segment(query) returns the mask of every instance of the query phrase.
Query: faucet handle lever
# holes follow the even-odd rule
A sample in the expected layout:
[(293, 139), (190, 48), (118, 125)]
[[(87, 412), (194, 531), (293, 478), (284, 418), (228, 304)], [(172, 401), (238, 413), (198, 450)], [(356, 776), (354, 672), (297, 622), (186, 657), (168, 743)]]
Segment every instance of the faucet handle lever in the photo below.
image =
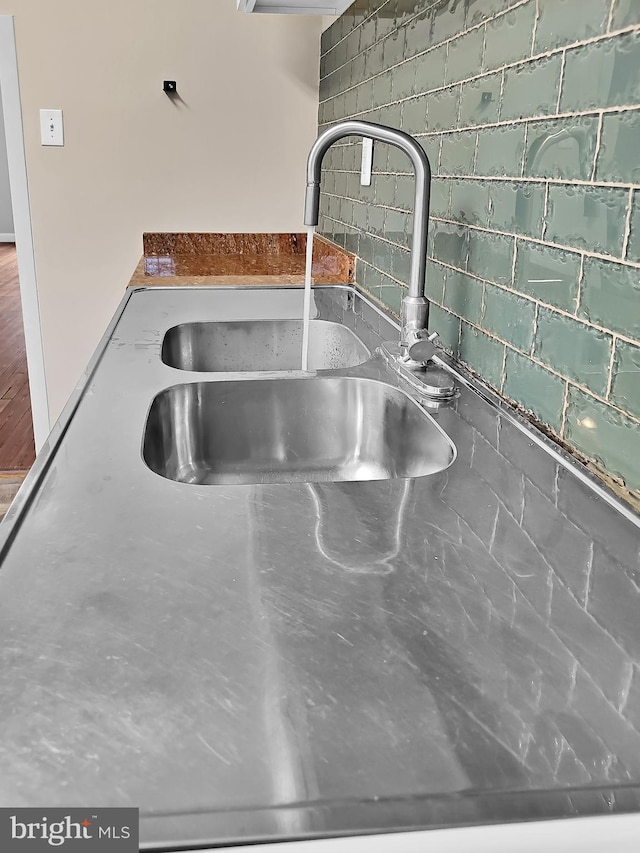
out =
[(426, 329), (409, 329), (404, 336), (406, 339), (400, 344), (405, 350), (405, 354), (404, 361), (408, 360), (419, 363), (424, 363), (431, 359), (435, 352), (434, 340), (438, 337), (438, 333), (434, 332), (429, 335)]

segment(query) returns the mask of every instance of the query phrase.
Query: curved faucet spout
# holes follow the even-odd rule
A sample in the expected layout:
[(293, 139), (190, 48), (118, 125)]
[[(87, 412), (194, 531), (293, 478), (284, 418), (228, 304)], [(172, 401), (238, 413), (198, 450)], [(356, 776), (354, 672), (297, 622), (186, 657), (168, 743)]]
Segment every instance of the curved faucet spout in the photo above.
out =
[(336, 141), (349, 136), (366, 137), (395, 146), (407, 154), (412, 164), (415, 177), (415, 187), (410, 277), (408, 294), (402, 301), (402, 341), (412, 359), (427, 360), (419, 358), (429, 350), (424, 341), (427, 324), (429, 304), (425, 296), (426, 259), (429, 216), (431, 173), (430, 163), (424, 150), (414, 138), (402, 131), (386, 126), (358, 120), (349, 120), (332, 125), (320, 135), (310, 150), (307, 162), (307, 179), (304, 223), (313, 226), (318, 225), (320, 192), (321, 166), (325, 154)]

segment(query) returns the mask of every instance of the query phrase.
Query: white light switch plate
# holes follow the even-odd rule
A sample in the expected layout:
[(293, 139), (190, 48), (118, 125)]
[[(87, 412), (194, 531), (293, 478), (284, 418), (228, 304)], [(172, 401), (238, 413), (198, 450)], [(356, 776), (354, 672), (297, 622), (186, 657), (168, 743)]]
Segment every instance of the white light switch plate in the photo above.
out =
[(361, 169), (360, 184), (363, 186), (371, 186), (373, 146), (373, 139), (366, 137), (362, 138), (362, 152)]
[(44, 146), (64, 146), (63, 118), (62, 110), (40, 109), (41, 144)]

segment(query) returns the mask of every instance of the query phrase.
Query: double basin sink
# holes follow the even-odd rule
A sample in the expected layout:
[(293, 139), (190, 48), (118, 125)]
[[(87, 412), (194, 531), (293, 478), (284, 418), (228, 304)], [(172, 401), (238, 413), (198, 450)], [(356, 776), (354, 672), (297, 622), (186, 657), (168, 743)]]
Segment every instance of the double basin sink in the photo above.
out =
[(253, 321), (185, 323), (167, 330), (162, 345), (161, 360), (172, 369), (201, 373), (245, 374), (238, 378), (186, 382), (168, 387), (157, 395), (151, 404), (144, 432), (143, 459), (153, 472), (175, 481), (200, 485), (362, 481), (420, 477), (446, 468), (455, 460), (455, 447), (443, 431), (413, 398), (393, 384), (348, 372), (370, 359), (369, 351), (348, 327), (321, 319), (310, 321), (308, 373), (301, 372), (302, 320), (257, 320)]

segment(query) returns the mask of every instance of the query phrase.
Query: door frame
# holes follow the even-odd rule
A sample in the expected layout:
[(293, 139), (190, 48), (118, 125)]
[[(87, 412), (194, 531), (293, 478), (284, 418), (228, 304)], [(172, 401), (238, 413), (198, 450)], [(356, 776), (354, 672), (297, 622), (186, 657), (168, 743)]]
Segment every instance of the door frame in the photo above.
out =
[(39, 303), (24, 141), (14, 24), (14, 15), (0, 15), (0, 84), (6, 140), (21, 300), (34, 434), (36, 451), (40, 449), (49, 434), (50, 426)]

